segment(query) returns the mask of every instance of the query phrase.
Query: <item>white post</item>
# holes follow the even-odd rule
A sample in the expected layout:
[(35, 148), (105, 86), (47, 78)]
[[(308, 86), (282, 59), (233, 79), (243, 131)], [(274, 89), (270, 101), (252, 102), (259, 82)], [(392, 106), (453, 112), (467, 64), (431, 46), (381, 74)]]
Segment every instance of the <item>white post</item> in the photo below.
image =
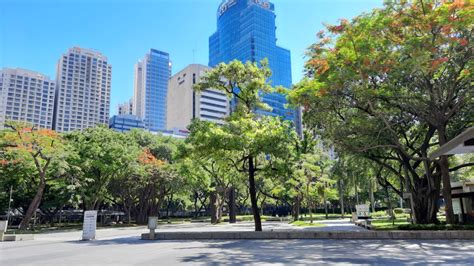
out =
[(12, 199), (12, 185), (10, 188), (10, 192), (8, 206), (7, 221), (8, 223), (9, 221), (11, 210), (11, 204), (13, 200)]
[(150, 217), (149, 216), (148, 223), (148, 228), (150, 231), (149, 236), (149, 240), (154, 240), (155, 238), (155, 230), (157, 227), (158, 217), (154, 216)]

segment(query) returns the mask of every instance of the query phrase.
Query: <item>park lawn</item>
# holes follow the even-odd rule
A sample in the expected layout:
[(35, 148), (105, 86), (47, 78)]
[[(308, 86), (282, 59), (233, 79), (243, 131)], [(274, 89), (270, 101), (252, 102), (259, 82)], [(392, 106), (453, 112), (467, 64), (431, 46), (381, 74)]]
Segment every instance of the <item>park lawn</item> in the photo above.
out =
[[(330, 220), (342, 219), (346, 219), (351, 217), (349, 216), (351, 215), (347, 214), (343, 217), (345, 218), (341, 217), (341, 214), (329, 214), (327, 219), (326, 219), (326, 215), (323, 213), (315, 213), (317, 214), (313, 214), (313, 220), (321, 221), (323, 220), (332, 219)], [(311, 219), (309, 215), (308, 214), (304, 215), (306, 216), (300, 217), (300, 220), (306, 221), (310, 221)]]
[[(253, 221), (254, 219), (253, 220), (253, 215), (237, 215), (236, 217), (237, 221)], [(265, 221), (269, 219), (273, 218), (275, 217), (264, 215), (262, 215), (261, 218), (262, 221)], [(228, 216), (227, 216), (223, 218), (228, 218)]]
[(314, 222), (312, 223), (308, 221), (294, 221), (289, 223), (295, 226), (308, 227), (308, 226), (317, 227), (321, 227), (326, 225), (316, 222)]
[(401, 225), (406, 225), (410, 224), (405, 217), (402, 219), (396, 219), (393, 223), (393, 221), (389, 219), (384, 219), (374, 220), (373, 219), (371, 224), (373, 225), (375, 230), (398, 230), (398, 226)]

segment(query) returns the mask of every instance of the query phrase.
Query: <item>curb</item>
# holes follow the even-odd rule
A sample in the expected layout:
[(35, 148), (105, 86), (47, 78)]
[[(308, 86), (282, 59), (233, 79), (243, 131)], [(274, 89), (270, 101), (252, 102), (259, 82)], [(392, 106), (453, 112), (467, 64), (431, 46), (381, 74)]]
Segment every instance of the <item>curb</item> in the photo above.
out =
[[(270, 231), (256, 232), (250, 231), (240, 232), (232, 231), (230, 232), (219, 231), (215, 232), (160, 232), (155, 233), (154, 240), (224, 240), (247, 239), (399, 239), (397, 240), (410, 239), (439, 240), (446, 239), (457, 239), (474, 240), (474, 231), (379, 231), (357, 232), (328, 232), (276, 231)], [(148, 232), (141, 235), (141, 240), (150, 240)]]
[[(3, 235), (3, 241), (23, 241), (34, 240), (34, 235), (30, 234), (20, 234), (12, 235), (8, 234), (10, 235)], [(0, 238), (0, 242), (2, 241)]]

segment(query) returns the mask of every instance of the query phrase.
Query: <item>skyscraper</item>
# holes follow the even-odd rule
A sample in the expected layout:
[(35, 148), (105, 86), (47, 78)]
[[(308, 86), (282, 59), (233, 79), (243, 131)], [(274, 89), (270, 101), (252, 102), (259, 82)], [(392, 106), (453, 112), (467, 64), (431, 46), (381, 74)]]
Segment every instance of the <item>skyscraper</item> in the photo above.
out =
[(5, 121), (19, 121), (31, 123), (33, 125), (42, 128), (52, 128), (55, 91), (55, 82), (51, 80), (46, 76), (40, 73), (23, 69), (17, 69), (5, 68), (0, 71), (0, 128), (3, 128)]
[(168, 81), (171, 75), (171, 64), (169, 54), (164, 52), (153, 49), (150, 49), (150, 52), (145, 55), (144, 59), (139, 61), (135, 67), (135, 83), (134, 94), (133, 113), (143, 120), (145, 124), (145, 127), (151, 131), (161, 131), (166, 129), (166, 109)]
[(167, 101), (167, 130), (186, 130), (193, 118), (198, 118), (202, 120), (209, 121), (222, 124), (224, 117), (230, 114), (229, 102), (225, 93), (215, 90), (207, 90), (200, 92), (193, 91), (193, 87), (210, 68), (206, 66), (197, 64), (191, 64), (170, 78)]
[[(235, 59), (245, 62), (249, 61), (254, 62), (259, 62), (266, 57), (269, 62), (269, 66), (272, 71), (272, 76), (269, 80), (273, 86), (283, 86), (289, 89), (292, 85), (291, 66), (291, 58), (289, 50), (277, 46), (274, 5), (267, 0), (227, 0), (222, 2), (218, 9), (217, 16), (217, 30), (209, 39), (209, 65), (213, 67), (222, 62), (227, 63)], [(258, 110), (259, 113), (269, 115), (280, 116), (287, 120), (295, 121), (298, 126), (298, 116), (296, 110), (289, 109), (285, 109), (286, 99), (284, 95), (278, 93), (268, 94), (263, 96), (263, 101), (274, 109), (270, 112)]]
[(110, 99), (111, 79), (112, 67), (108, 62), (107, 57), (97, 51), (77, 47), (73, 47), (65, 54), (60, 58), (57, 67), (57, 83), (54, 127), (57, 131), (62, 132), (77, 130), (81, 130), (101, 124), (107, 125), (109, 120)]

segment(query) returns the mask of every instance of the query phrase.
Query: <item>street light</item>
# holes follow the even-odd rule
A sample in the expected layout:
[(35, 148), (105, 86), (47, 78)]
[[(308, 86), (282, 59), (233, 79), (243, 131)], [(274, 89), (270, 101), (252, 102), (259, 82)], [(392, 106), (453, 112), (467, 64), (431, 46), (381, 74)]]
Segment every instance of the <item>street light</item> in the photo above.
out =
[(12, 185), (10, 188), (9, 200), (8, 205), (7, 221), (9, 224), (9, 220), (11, 211), (11, 203), (13, 202), (12, 195)]

